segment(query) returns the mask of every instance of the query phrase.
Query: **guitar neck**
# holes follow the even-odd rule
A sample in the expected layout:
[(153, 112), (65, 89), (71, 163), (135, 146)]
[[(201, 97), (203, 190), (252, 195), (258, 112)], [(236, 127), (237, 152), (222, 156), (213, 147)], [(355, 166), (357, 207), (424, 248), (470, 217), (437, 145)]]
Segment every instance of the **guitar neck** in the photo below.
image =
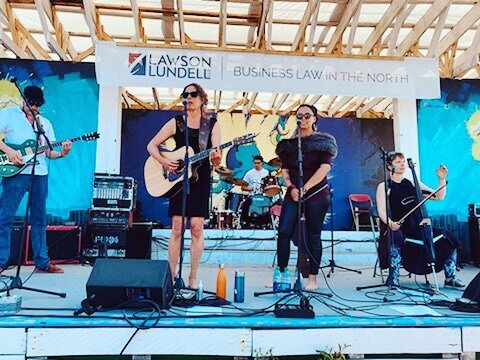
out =
[[(208, 149), (207, 149), (196, 154), (189, 158), (189, 162), (192, 164), (197, 162), (205, 158), (207, 158), (212, 150), (212, 148)], [(234, 143), (233, 141), (229, 141), (229, 142), (223, 144), (219, 146), (219, 149), (222, 150), (228, 147), (233, 145)]]
[[(82, 136), (79, 136), (77, 137), (65, 140), (55, 142), (51, 143), (51, 145), (53, 148), (59, 146), (65, 141), (70, 140), (68, 141), (75, 142), (81, 140), (82, 140)], [(44, 152), (45, 151), (49, 149), (48, 145), (43, 145), (38, 147), (38, 153)]]

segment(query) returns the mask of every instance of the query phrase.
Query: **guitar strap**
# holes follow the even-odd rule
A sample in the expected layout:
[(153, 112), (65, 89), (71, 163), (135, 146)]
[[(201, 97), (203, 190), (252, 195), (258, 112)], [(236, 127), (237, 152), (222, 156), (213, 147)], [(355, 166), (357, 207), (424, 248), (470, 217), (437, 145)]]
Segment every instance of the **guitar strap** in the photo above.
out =
[[(216, 119), (214, 117), (208, 118), (203, 116), (201, 119), (199, 131), (199, 148), (200, 152), (206, 150), (209, 137)], [(185, 127), (185, 123), (184, 119), (182, 115), (175, 116), (177, 124), (178, 129), (183, 132)]]

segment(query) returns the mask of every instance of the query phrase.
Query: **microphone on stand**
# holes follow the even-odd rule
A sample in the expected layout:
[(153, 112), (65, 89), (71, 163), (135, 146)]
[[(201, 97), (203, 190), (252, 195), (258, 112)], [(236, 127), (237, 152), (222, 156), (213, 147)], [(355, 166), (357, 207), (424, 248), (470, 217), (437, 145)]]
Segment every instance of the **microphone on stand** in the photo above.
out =
[(13, 77), (8, 80), (12, 83), (16, 83), (17, 79), (14, 77)]
[(394, 165), (392, 165), (391, 171), (391, 175), (394, 175), (396, 171), (396, 166)]

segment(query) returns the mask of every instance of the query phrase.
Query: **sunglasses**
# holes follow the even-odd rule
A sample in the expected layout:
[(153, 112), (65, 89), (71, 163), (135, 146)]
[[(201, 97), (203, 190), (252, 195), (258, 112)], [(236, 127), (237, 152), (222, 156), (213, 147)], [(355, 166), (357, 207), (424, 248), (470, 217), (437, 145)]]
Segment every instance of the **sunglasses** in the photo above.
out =
[(44, 101), (27, 100), (29, 105), (32, 106), (41, 107), (44, 103)]
[(187, 99), (189, 95), (193, 98), (197, 98), (199, 94), (198, 95), (198, 91), (195, 91), (191, 92), (184, 92), (182, 93), (182, 97), (185, 99)]
[(310, 119), (313, 115), (314, 114), (307, 113), (303, 114), (301, 113), (297, 113), (296, 116), (296, 118), (300, 120), (300, 119), (305, 118), (306, 120)]

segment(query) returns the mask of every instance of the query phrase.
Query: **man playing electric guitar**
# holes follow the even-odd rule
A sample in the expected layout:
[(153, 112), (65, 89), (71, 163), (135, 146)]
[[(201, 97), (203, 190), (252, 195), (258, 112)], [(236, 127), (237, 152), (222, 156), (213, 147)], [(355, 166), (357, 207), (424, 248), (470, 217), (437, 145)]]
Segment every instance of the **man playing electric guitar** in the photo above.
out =
[[(46, 238), (46, 202), (48, 190), (48, 170), (46, 159), (58, 159), (67, 155), (71, 148), (71, 141), (64, 141), (61, 151), (48, 150), (43, 153), (37, 155), (37, 161), (31, 196), (30, 221), (32, 246), (36, 268), (36, 272), (53, 273), (64, 273), (62, 269), (51, 263), (48, 256)], [(28, 166), (17, 175), (3, 178), (0, 200), (0, 274), (4, 271), (10, 255), (10, 238), (13, 226), (13, 220), (21, 200), (29, 188), (31, 177), (32, 167)], [(5, 142), (0, 141), (0, 148), (16, 166), (23, 166), (23, 159), (19, 151), (9, 147), (6, 143), (15, 144), (20, 144), (28, 140), (36, 139), (37, 122), (24, 102), (21, 107), (15, 106), (9, 107), (0, 111), (0, 132), (5, 133)], [(38, 86), (29, 86), (24, 89), (25, 98), (41, 124), (49, 140), (54, 141), (55, 137), (54, 131), (50, 121), (39, 114), (39, 108), (45, 103), (43, 91)], [(39, 145), (45, 145), (45, 139), (42, 135)]]
[[(220, 144), (220, 128), (215, 119), (207, 119), (205, 112), (207, 101), (207, 95), (201, 86), (197, 84), (190, 84), (183, 89), (182, 97), (186, 102), (187, 122), (182, 118), (173, 118), (166, 123), (148, 144), (147, 149), (151, 156), (160, 163), (167, 172), (175, 172), (179, 166), (179, 162), (170, 160), (158, 150), (168, 138), (174, 138), (177, 150), (185, 145), (184, 136), (184, 127), (188, 125), (189, 139), (189, 145), (197, 153), (208, 148), (218, 148)], [(210, 168), (208, 160), (203, 160), (197, 170), (197, 180), (190, 185), (190, 193), (187, 198), (186, 217), (190, 218), (191, 244), (191, 267), (188, 285), (192, 288), (197, 288), (197, 273), (204, 246), (204, 219), (209, 216), (210, 174)], [(172, 276), (177, 274), (177, 265), (180, 254), (182, 222), (182, 190), (169, 199), (169, 215), (172, 219), (172, 230), (168, 248), (169, 260)], [(214, 165), (219, 165), (221, 160), (221, 151), (211, 151), (210, 158)]]

